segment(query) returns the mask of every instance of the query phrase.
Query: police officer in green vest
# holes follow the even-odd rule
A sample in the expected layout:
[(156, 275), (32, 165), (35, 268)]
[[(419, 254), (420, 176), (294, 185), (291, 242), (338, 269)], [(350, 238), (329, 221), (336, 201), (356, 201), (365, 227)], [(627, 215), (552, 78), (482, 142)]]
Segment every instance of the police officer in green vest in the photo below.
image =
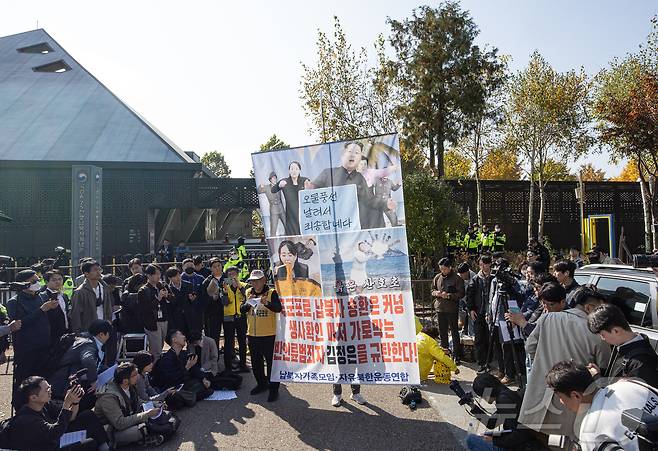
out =
[(236, 248), (232, 248), (229, 253), (229, 257), (223, 268), (225, 273), (229, 267), (237, 267), (239, 270), (239, 277), (241, 281), (246, 280), (249, 276), (249, 269), (247, 263), (243, 259)]
[(478, 224), (474, 223), (468, 230), (464, 240), (464, 246), (466, 251), (468, 252), (469, 256), (475, 256), (479, 253), (479, 249), (481, 245), (481, 241)]
[(499, 225), (495, 224), (494, 228), (493, 237), (493, 250), (496, 252), (501, 252), (505, 250), (506, 240), (506, 235), (502, 231)]
[(480, 236), (481, 247), (480, 248), (481, 253), (490, 252), (493, 247), (493, 237), (486, 224), (482, 226), (482, 230), (479, 236)]
[(237, 246), (236, 248), (238, 255), (243, 261), (247, 259), (247, 250), (245, 245), (245, 241), (244, 237), (240, 236), (237, 241)]

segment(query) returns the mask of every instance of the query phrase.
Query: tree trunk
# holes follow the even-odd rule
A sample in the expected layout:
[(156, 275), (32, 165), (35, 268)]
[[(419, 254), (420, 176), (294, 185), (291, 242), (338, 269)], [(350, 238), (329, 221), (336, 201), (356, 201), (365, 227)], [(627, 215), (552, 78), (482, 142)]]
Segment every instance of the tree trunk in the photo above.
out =
[(539, 175), (540, 206), (538, 222), (538, 238), (541, 239), (544, 234), (544, 229), (545, 207), (545, 184), (542, 179), (541, 172)]
[(650, 252), (653, 252), (653, 250), (658, 248), (656, 245), (656, 240), (658, 238), (654, 229), (654, 224), (656, 224), (656, 206), (655, 202), (656, 198), (656, 179), (653, 175), (649, 175), (649, 210), (651, 222), (651, 247)]
[(642, 201), (644, 217), (645, 239), (645, 252), (651, 252), (653, 247), (652, 245), (653, 243), (652, 214), (650, 205), (651, 201), (649, 194), (649, 187), (647, 182), (642, 174), (640, 176), (640, 184)]
[(434, 139), (433, 134), (429, 133), (428, 141), (429, 151), (429, 159), (430, 169), (434, 170), (435, 166), (435, 154)]
[(437, 145), (436, 149), (438, 177), (443, 179), (445, 175), (444, 160), (444, 134), (441, 130), (437, 136)]
[(476, 164), (475, 177), (476, 181), (477, 201), (477, 220), (478, 224), (483, 224), (482, 205), (482, 196), (481, 181), (479, 175), (479, 169)]
[(530, 178), (529, 197), (528, 220), (528, 242), (532, 236), (533, 238), (533, 225), (534, 207), (533, 209), (534, 203), (534, 184), (533, 177), (534, 175), (531, 171)]

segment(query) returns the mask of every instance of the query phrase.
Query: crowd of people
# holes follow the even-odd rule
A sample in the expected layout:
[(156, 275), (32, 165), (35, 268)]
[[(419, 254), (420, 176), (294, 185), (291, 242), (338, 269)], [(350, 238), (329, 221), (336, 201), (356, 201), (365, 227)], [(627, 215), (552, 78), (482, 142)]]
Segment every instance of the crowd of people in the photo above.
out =
[[(181, 420), (171, 411), (191, 407), (217, 390), (240, 388), (242, 381), (241, 373), (252, 371), (257, 382), (250, 395), (268, 392), (267, 402), (277, 401), (279, 394), (279, 383), (270, 382), (277, 315), (283, 309), (276, 290), (268, 286), (265, 272), (257, 269), (249, 272), (234, 263), (245, 260), (244, 243), (238, 243), (225, 261), (213, 257), (206, 263), (201, 257), (185, 258), (178, 264), (163, 265), (131, 259), (125, 280), (111, 274), (104, 274), (100, 264), (89, 257), (79, 261), (80, 278), (76, 278), (70, 299), (64, 288), (64, 279), (73, 280), (56, 269), (47, 269), (43, 275), (30, 268), (16, 273), (15, 281), (22, 288), (7, 303), (8, 324), (0, 329), (0, 336), (12, 335), (14, 355), (14, 379), (11, 402), (17, 413), (0, 427), (0, 448), (40, 450), (60, 449), (61, 438), (72, 432), (85, 431), (84, 436), (63, 447), (67, 449), (107, 449), (130, 444), (157, 446), (177, 430)], [(147, 349), (134, 349), (135, 341), (122, 341), (131, 334), (146, 337)], [(251, 368), (246, 363), (249, 349)]]
[[(485, 400), (503, 396), (496, 404), (507, 404), (499, 413), (509, 419), (511, 409), (514, 425), (505, 422), (506, 433), (494, 437), (468, 436), (469, 449), (546, 449), (552, 434), (580, 441), (581, 449), (596, 449), (607, 440), (622, 438), (621, 449), (638, 449), (637, 438), (631, 434), (625, 439), (620, 425), (622, 408), (643, 408), (658, 398), (658, 391), (650, 392), (651, 387), (658, 390), (658, 357), (647, 337), (633, 331), (616, 299), (604, 296), (593, 286), (579, 286), (574, 277), (575, 270), (586, 262), (575, 245), (571, 247), (568, 257), (553, 262), (547, 248), (537, 239), (530, 239), (526, 255), (527, 259), (520, 267), (520, 273), (514, 274), (502, 253), (483, 253), (453, 267), (452, 258), (446, 257), (437, 262), (439, 270), (432, 282), (432, 293), (440, 347), (433, 360), (446, 370), (455, 371), (443, 354), (451, 354), (455, 365), (461, 364), (463, 335), (473, 336), (474, 357), (479, 369), (473, 388)], [(595, 247), (586, 255), (589, 264), (608, 262), (605, 252)], [(591, 414), (585, 413), (586, 428), (576, 426), (576, 413), (591, 405)], [(617, 395), (614, 402), (605, 397), (617, 393), (640, 393), (627, 398)], [(627, 386), (627, 379), (641, 380), (647, 386)], [(596, 415), (605, 410), (602, 417), (611, 422), (597, 426)], [(519, 390), (512, 391), (507, 387), (518, 385)], [(616, 435), (605, 435), (597, 430), (604, 430)], [(446, 383), (444, 373), (439, 378)], [(589, 386), (595, 379), (598, 385)]]

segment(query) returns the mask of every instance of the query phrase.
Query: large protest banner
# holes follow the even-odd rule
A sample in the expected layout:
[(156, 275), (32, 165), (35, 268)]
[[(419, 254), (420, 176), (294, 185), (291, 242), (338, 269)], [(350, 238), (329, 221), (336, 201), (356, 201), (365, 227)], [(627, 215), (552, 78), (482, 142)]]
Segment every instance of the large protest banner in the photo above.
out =
[(398, 139), (396, 134), (251, 154), (262, 216), (276, 288), (283, 305), (276, 332), (272, 380), (286, 382), (385, 384), (419, 384), (419, 377), (413, 304), (405, 224), (404, 203)]

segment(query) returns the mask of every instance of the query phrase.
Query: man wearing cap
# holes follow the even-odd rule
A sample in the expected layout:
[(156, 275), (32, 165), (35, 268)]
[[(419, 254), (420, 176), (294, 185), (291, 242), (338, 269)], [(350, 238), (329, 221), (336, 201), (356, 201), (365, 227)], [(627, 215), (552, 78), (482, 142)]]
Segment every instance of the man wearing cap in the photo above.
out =
[[(266, 285), (266, 279), (262, 270), (257, 269), (252, 271), (248, 280), (251, 287), (246, 290), (247, 301), (243, 303), (240, 309), (247, 318), (247, 332), (252, 368), (257, 384), (251, 391), (252, 396), (269, 389), (268, 403), (277, 400), (280, 382), (271, 382), (273, 356), (277, 322), (277, 313), (281, 312), (282, 306), (276, 291)], [(267, 363), (267, 377), (264, 370), (264, 362)]]
[(39, 278), (36, 272), (32, 270), (23, 270), (18, 273), (15, 281), (30, 284), (7, 302), (7, 308), (9, 316), (12, 321), (21, 321), (21, 328), (15, 332), (13, 339), (15, 369), (14, 374), (14, 380), (20, 382), (30, 376), (38, 374), (42, 364), (46, 359), (51, 345), (50, 328), (47, 312), (60, 307), (57, 299), (43, 302), (38, 294), (42, 287), (38, 282)]

